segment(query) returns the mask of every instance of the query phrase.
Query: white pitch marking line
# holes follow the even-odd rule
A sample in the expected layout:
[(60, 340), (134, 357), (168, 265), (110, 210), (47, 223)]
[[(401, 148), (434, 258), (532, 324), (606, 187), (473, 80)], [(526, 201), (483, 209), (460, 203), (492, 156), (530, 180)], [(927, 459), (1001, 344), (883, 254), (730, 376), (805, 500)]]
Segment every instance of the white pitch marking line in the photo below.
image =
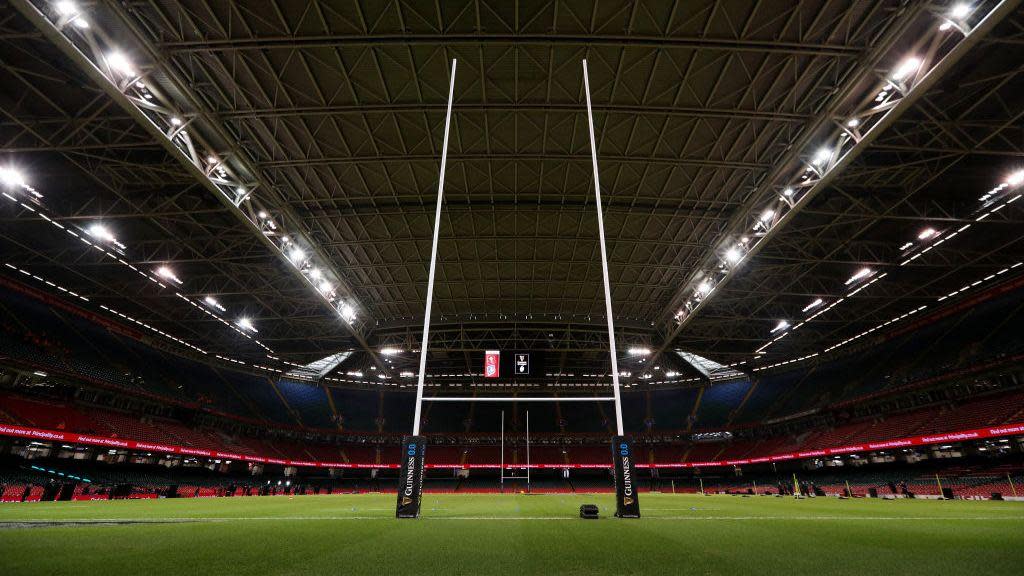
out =
[[(69, 524), (128, 523), (142, 524), (208, 522), (257, 521), (298, 521), (379, 520), (394, 520), (389, 516), (272, 516), (268, 517), (162, 518), (106, 518), (84, 519), (0, 519), (0, 524), (10, 523), (33, 524)], [(732, 521), (765, 521), (788, 520), (813, 521), (1024, 521), (1024, 517), (1013, 516), (981, 517), (962, 516), (952, 517), (911, 516), (904, 517), (896, 516), (690, 516), (645, 516), (646, 520)], [(517, 521), (553, 521), (576, 520), (575, 516), (558, 517), (538, 516), (423, 516), (423, 520)]]

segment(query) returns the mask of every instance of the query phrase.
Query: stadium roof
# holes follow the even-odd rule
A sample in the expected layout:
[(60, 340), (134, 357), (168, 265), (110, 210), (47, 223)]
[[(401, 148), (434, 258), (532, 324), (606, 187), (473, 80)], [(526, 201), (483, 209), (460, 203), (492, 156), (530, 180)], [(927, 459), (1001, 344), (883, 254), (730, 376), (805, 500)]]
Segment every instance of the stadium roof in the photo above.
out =
[(606, 334), (580, 61), (589, 60), (619, 347), (645, 347), (630, 376), (645, 376), (641, 360), (688, 381), (703, 375), (667, 349), (691, 352), (744, 372), (835, 350), (926, 310), (951, 304), (971, 290), (1019, 275), (1024, 254), (1019, 187), (1024, 176), (1024, 68), (1019, 54), (1024, 21), (1018, 1), (957, 3), (881, 1), (531, 2), (184, 2), (86, 3), (10, 0), (0, 11), (0, 111), (0, 164), (9, 183), (17, 169), (31, 188), (7, 186), (23, 196), (2, 204), (3, 261), (137, 321), (157, 339), (172, 336), (222, 360), (289, 370), (344, 351), (356, 351), (338, 370), (358, 373), (372, 364), (392, 378), (414, 369), (423, 312), (450, 61), (459, 59), (440, 248), (430, 371), (478, 374), (476, 353), (485, 348), (549, 351), (548, 372), (578, 376), (607, 373)]

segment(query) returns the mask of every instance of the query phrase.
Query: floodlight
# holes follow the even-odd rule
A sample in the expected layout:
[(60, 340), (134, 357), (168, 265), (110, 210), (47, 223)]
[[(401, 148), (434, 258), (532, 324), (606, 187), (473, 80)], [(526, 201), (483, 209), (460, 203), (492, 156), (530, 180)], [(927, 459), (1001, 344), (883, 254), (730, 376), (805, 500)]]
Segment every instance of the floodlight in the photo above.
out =
[(208, 305), (222, 312), (226, 310), (224, 306), (215, 298), (212, 296), (206, 296), (203, 301)]
[(804, 312), (811, 310), (823, 304), (823, 300), (821, 298), (817, 298), (801, 310)]
[(741, 252), (736, 248), (731, 248), (726, 252), (725, 257), (727, 261), (734, 264), (738, 262), (742, 257)]
[(962, 19), (969, 15), (971, 11), (971, 6), (965, 3), (960, 3), (953, 6), (949, 13), (951, 17), (958, 19)]
[(110, 68), (128, 76), (133, 75), (135, 72), (134, 67), (130, 60), (123, 53), (115, 50), (114, 52), (108, 53), (106, 57), (106, 62)]
[(832, 155), (832, 151), (827, 148), (821, 148), (815, 155), (812, 161), (814, 165), (820, 166), (828, 162)]
[(56, 11), (60, 14), (64, 16), (72, 16), (78, 13), (78, 9), (77, 5), (73, 2), (68, 0), (64, 0), (56, 2), (55, 7)]
[(779, 331), (784, 330), (791, 325), (785, 320), (780, 320), (778, 324), (769, 332), (774, 333)]
[(932, 237), (936, 235), (937, 231), (933, 228), (927, 228), (920, 233), (917, 237), (920, 240), (925, 240)]
[(94, 224), (88, 229), (88, 233), (92, 236), (101, 239), (108, 240), (112, 238), (112, 234), (110, 232), (106, 227), (101, 224)]
[(898, 65), (891, 74), (891, 79), (895, 81), (900, 81), (909, 76), (913, 73), (921, 66), (922, 62), (919, 58), (911, 57), (905, 60)]
[(14, 188), (15, 187), (21, 187), (25, 186), (25, 182), (24, 178), (20, 172), (14, 168), (0, 167), (0, 180), (5, 186)]
[(855, 282), (868, 276), (872, 273), (871, 269), (865, 267), (861, 269), (845, 282), (845, 285), (849, 285)]
[(170, 268), (166, 266), (161, 266), (155, 271), (161, 277), (179, 284), (183, 283)]

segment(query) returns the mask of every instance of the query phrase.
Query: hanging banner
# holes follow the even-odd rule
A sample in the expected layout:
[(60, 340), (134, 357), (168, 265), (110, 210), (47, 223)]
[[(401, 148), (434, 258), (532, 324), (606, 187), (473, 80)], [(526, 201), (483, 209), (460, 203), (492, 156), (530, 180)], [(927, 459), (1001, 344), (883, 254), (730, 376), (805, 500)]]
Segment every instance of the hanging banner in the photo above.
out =
[(484, 372), (484, 378), (498, 378), (500, 375), (500, 351), (485, 351)]
[(640, 518), (640, 511), (638, 497), (638, 484), (634, 468), (634, 456), (631, 443), (623, 436), (615, 436), (612, 440), (612, 451), (616, 493), (616, 509), (615, 516), (622, 518)]
[(526, 353), (515, 353), (515, 376), (530, 376), (530, 354)]
[(403, 440), (403, 447), (397, 498), (396, 518), (415, 518), (419, 517), (424, 475), (424, 463), (425, 441), (422, 436), (405, 436)]

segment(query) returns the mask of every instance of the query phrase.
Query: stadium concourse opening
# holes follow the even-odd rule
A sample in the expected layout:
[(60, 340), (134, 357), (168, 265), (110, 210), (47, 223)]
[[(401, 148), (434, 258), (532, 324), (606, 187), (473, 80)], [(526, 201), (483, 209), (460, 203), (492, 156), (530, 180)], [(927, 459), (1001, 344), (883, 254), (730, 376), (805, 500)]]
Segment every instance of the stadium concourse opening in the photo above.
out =
[(1019, 574), (1024, 540), (1024, 75), (1022, 0), (896, 0), (498, 1), (238, 0), (123, 3), (76, 0), (0, 0), (0, 514), (0, 573), (7, 574), (390, 574), (965, 574)]

